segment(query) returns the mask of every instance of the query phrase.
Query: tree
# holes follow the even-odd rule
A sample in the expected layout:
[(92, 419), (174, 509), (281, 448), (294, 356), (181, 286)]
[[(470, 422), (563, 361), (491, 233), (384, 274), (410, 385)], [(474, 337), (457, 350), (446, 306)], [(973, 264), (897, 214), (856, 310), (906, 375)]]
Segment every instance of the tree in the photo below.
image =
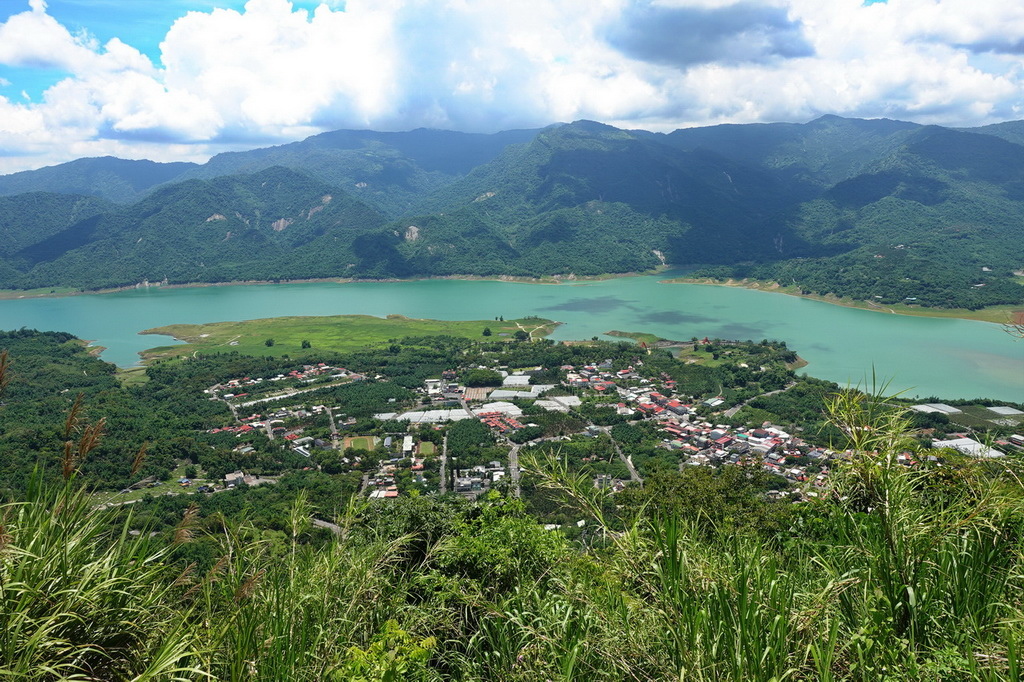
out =
[(465, 372), (462, 378), (464, 384), (468, 387), (500, 386), (503, 380), (502, 375), (495, 371), (484, 369), (474, 369)]
[(275, 342), (273, 338), (269, 338), (264, 341), (265, 346), (270, 347), (274, 346)]
[(304, 349), (310, 349), (311, 347), (311, 342), (308, 340), (304, 339), (301, 343), (301, 348)]
[(492, 335), (492, 331), (489, 327), (485, 327), (482, 333), (483, 336), (488, 337)]
[(520, 341), (525, 341), (529, 339), (530, 335), (526, 332), (522, 330), (519, 330), (514, 333), (515, 340)]
[(1003, 329), (1010, 335), (1019, 339), (1024, 339), (1024, 315), (1017, 313), (1015, 317), (1003, 324)]

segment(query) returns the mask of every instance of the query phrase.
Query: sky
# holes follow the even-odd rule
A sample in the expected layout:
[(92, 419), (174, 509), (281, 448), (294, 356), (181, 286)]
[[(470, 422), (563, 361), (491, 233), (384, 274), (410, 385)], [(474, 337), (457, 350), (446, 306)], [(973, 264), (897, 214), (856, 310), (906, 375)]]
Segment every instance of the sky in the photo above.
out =
[(589, 118), (620, 127), (664, 131), (701, 125), (782, 121), (805, 122), (824, 114), (866, 118), (892, 118), (939, 125), (972, 126), (1024, 118), (1024, 3), (1005, 0), (173, 0), (0, 0), (0, 174), (35, 168), (88, 156), (201, 162), (218, 152), (279, 144), (333, 129), (408, 130), (423, 127), (485, 133)]

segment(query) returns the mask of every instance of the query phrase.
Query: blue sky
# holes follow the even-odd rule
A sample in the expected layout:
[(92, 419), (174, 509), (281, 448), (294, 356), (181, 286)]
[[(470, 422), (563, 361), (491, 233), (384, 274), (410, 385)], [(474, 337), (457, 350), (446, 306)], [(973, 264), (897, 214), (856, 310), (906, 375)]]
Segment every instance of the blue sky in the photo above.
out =
[(200, 161), (220, 151), (279, 143), (338, 128), (406, 129), (428, 127), (484, 132), (587, 118), (625, 127), (662, 130), (730, 122), (805, 121), (826, 113), (868, 118), (885, 117), (967, 127), (1024, 117), (1024, 4), (989, 0), (534, 0), (159, 0), (1, 0), (0, 5), (0, 174), (95, 155)]

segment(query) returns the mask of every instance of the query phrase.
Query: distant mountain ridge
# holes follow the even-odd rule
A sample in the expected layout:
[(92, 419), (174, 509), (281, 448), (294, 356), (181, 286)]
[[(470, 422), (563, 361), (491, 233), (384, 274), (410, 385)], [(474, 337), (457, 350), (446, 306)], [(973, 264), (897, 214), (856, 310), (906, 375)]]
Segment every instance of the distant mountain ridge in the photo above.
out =
[(707, 276), (768, 278), (820, 294), (833, 293), (867, 300), (961, 307), (1024, 302), (1024, 288), (1012, 274), (1024, 266), (1024, 121), (966, 130), (880, 119), (866, 120), (824, 116), (808, 123), (728, 125), (678, 130), (668, 134), (624, 130), (589, 121), (486, 135), (420, 129), (404, 133), (339, 130), (281, 146), (218, 155), (201, 165), (91, 158), (0, 178), (0, 287), (21, 288), (57, 285), (90, 288), (126, 285), (141, 281), (197, 282), (325, 277), (395, 277), (445, 275), (588, 275), (649, 270), (664, 264), (704, 264)]
[(108, 157), (84, 158), (54, 166), (0, 176), (0, 196), (9, 196), (29, 192), (51, 192), (92, 196), (119, 203), (128, 203), (138, 200), (150, 188), (179, 178), (198, 164), (182, 162), (162, 163), (145, 160), (129, 160)]

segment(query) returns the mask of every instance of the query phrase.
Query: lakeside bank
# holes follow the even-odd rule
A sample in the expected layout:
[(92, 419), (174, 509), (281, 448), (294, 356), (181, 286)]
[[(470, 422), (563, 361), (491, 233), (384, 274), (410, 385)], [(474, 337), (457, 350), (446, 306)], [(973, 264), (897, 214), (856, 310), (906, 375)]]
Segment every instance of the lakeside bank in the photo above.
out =
[(605, 281), (619, 278), (651, 276), (661, 274), (669, 270), (669, 266), (660, 266), (649, 271), (618, 273), (609, 273), (598, 275), (578, 275), (572, 274), (535, 277), (504, 275), (487, 276), (477, 275), (444, 275), (402, 278), (317, 278), (261, 280), (238, 280), (222, 282), (199, 282), (181, 283), (143, 282), (130, 285), (89, 290), (70, 287), (41, 287), (33, 289), (0, 289), (0, 300), (15, 300), (41, 298), (59, 298), (75, 296), (115, 294), (134, 291), (188, 289), (200, 288), (289, 284), (333, 284), (413, 282), (439, 280), (497, 282), (529, 284), (575, 284)]
[[(340, 285), (435, 281), (501, 282), (507, 283), (549, 285), (593, 283), (625, 278), (657, 276), (678, 269), (667, 266), (660, 266), (650, 271), (578, 276), (574, 274), (533, 277), (502, 275), (491, 276), (469, 275), (446, 275), (419, 277), (370, 279), (362, 278), (324, 278), (265, 280), (241, 280), (225, 282), (198, 282), (169, 284), (146, 282), (126, 286), (91, 290), (74, 289), (66, 287), (45, 287), (28, 290), (0, 289), (0, 300), (15, 300), (115, 294), (128, 292), (272, 285), (331, 284)], [(689, 284), (737, 288), (785, 295), (843, 307), (904, 316), (970, 320), (1002, 325), (1010, 323), (1024, 324), (1024, 304), (991, 306), (975, 310), (956, 308), (938, 308), (860, 301), (839, 296), (801, 293), (796, 286), (784, 286), (772, 281), (745, 279), (717, 280), (710, 278), (671, 277), (659, 281), (660, 284)]]
[(279, 284), (132, 290), (108, 295), (85, 295), (0, 301), (0, 326), (11, 329), (26, 328), (67, 331), (107, 348), (101, 356), (123, 367), (137, 365), (140, 352), (157, 345), (178, 345), (172, 337), (139, 336), (140, 330), (169, 325), (269, 318), (350, 314), (380, 316), (396, 314), (412, 318), (444, 320), (507, 320), (535, 316), (564, 322), (551, 335), (554, 340), (590, 339), (611, 329), (647, 332), (665, 339), (711, 338), (784, 340), (808, 362), (807, 370), (812, 376), (855, 385), (874, 373), (894, 380), (897, 390), (908, 390), (910, 395), (974, 398), (985, 397), (1019, 400), (1024, 393), (1024, 348), (997, 325), (975, 321), (900, 315), (869, 315), (866, 311), (793, 296), (769, 296), (767, 292), (736, 287), (706, 286), (667, 286), (660, 281), (689, 274), (677, 271), (665, 275), (626, 277), (561, 286), (529, 286), (514, 282), (434, 280), (426, 281)]
[(1012, 305), (989, 306), (976, 310), (971, 310), (960, 308), (936, 308), (898, 304), (882, 304), (829, 295), (809, 294), (801, 293), (796, 286), (783, 286), (776, 282), (759, 280), (741, 279), (716, 280), (711, 278), (692, 278), (683, 277), (661, 280), (666, 284), (689, 284), (738, 288), (786, 295), (849, 308), (889, 314), (919, 317), (972, 320), (997, 324), (1020, 323), (1024, 322), (1024, 304)]

